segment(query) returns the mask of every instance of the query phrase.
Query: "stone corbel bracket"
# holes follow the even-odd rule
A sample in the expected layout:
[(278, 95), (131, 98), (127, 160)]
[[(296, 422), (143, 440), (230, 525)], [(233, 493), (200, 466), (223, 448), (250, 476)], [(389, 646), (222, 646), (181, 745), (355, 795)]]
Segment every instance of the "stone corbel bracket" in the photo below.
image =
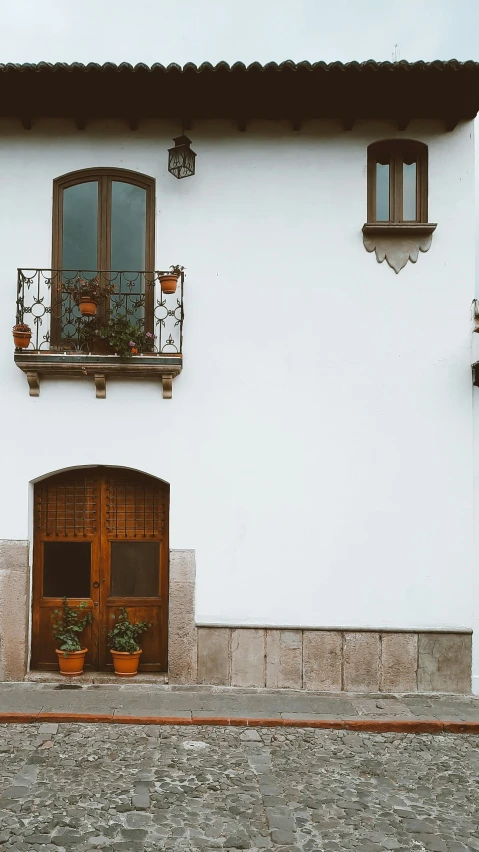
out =
[(389, 265), (397, 274), (405, 266), (408, 260), (414, 263), (418, 260), (419, 251), (427, 252), (431, 246), (433, 233), (437, 226), (436, 223), (388, 223), (365, 223), (362, 229), (364, 246), (368, 252), (376, 252), (377, 262), (382, 263), (385, 259)]

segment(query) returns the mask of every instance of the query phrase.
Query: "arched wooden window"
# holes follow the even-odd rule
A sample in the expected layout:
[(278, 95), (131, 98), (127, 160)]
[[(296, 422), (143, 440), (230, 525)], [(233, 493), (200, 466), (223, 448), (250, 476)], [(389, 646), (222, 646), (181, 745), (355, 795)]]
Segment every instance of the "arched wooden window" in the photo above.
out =
[(367, 211), (368, 223), (428, 223), (428, 148), (424, 143), (410, 140), (385, 140), (371, 144), (368, 148), (368, 190)]
[[(94, 168), (70, 173), (55, 179), (53, 186), (53, 227), (52, 270), (81, 271), (85, 279), (98, 272), (153, 272), (155, 257), (155, 180), (145, 175), (124, 169)], [(62, 337), (60, 312), (52, 311), (52, 343), (58, 342)], [(153, 290), (145, 298), (145, 327), (152, 324), (148, 321), (153, 311)], [(61, 304), (61, 276), (53, 274), (55, 292), (51, 295), (54, 302)], [(144, 285), (144, 276), (140, 276), (135, 284), (139, 293)]]

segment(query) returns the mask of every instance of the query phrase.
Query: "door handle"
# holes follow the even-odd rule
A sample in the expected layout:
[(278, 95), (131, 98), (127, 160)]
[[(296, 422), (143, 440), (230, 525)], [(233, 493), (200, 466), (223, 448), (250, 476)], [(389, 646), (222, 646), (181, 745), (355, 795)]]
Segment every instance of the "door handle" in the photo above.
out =
[(94, 602), (94, 606), (97, 607), (98, 607), (99, 603), (98, 605), (98, 602)]
[(93, 587), (94, 588), (99, 588), (100, 584), (98, 581), (96, 581), (92, 583)]

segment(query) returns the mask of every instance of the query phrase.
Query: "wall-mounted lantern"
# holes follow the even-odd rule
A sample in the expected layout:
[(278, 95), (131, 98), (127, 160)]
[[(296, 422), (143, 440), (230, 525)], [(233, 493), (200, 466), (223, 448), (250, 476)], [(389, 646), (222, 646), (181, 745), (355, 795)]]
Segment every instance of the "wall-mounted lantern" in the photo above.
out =
[(168, 160), (168, 171), (179, 179), (194, 175), (195, 171), (195, 163), (196, 153), (190, 147), (191, 141), (186, 135), (182, 135), (173, 139), (175, 145), (168, 150), (169, 157)]

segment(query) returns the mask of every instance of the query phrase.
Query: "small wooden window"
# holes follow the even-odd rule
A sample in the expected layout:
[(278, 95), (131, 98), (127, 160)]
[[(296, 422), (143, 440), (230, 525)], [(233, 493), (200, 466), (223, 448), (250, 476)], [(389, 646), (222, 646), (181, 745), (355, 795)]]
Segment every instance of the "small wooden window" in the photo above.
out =
[(374, 143), (368, 147), (368, 223), (428, 223), (428, 150), (426, 144), (415, 141), (390, 140)]

